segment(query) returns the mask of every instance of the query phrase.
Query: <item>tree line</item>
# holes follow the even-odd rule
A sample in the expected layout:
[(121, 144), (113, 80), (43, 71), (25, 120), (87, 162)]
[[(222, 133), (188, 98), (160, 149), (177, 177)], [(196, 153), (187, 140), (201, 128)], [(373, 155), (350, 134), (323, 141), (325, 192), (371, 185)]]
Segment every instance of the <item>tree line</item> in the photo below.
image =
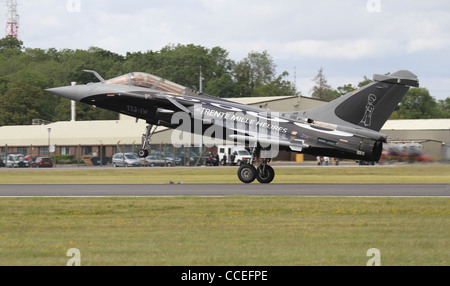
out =
[[(288, 80), (288, 72), (276, 73), (276, 66), (272, 57), (266, 52), (249, 52), (247, 56), (240, 61), (231, 60), (227, 51), (220, 47), (207, 48), (199, 45), (167, 45), (158, 51), (136, 52), (128, 52), (125, 56), (97, 47), (92, 47), (86, 50), (78, 50), (67, 49), (59, 50), (52, 48), (46, 50), (24, 47), (23, 42), (11, 37), (0, 39), (0, 126), (11, 125), (29, 125), (34, 118), (53, 122), (70, 120), (70, 101), (43, 91), (48, 88), (68, 85), (74, 81), (81, 84), (97, 81), (91, 74), (80, 72), (85, 69), (95, 70), (106, 79), (111, 78), (134, 71), (145, 72), (159, 76), (195, 90), (200, 90), (200, 71), (204, 79), (202, 83), (202, 92), (223, 98), (238, 97), (298, 95), (294, 83)], [(114, 120), (118, 118), (118, 114), (110, 111), (94, 108), (88, 105), (77, 104), (77, 120)], [(317, 81), (313, 97), (330, 100), (353, 88), (352, 84), (339, 87), (335, 90), (328, 86), (321, 68), (318, 75), (324, 77), (322, 83)], [(442, 109), (440, 103), (436, 103), (438, 110)], [(449, 102), (447, 97), (447, 115)]]

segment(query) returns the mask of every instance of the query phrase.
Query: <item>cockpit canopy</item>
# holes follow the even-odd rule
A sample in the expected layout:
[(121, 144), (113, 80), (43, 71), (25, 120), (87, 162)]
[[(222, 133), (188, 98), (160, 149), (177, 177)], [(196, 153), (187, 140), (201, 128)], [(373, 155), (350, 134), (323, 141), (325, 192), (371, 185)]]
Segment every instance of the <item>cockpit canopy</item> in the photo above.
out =
[(172, 93), (180, 94), (189, 90), (185, 87), (157, 76), (146, 73), (138, 72), (133, 72), (128, 74), (127, 74), (105, 81), (104, 84), (125, 85), (135, 86), (139, 87), (150, 88)]

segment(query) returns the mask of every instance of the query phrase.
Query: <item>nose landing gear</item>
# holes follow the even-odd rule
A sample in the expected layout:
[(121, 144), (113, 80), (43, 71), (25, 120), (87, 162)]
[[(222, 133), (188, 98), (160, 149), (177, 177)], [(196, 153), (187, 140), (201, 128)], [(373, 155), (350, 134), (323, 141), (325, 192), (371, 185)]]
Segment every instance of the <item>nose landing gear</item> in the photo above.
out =
[(142, 135), (143, 140), (143, 144), (141, 150), (139, 150), (138, 155), (140, 158), (144, 158), (148, 156), (149, 153), (148, 150), (150, 146), (150, 141), (152, 136), (156, 130), (156, 128), (159, 126), (155, 125), (148, 125), (147, 127), (146, 125), (146, 130), (145, 134)]

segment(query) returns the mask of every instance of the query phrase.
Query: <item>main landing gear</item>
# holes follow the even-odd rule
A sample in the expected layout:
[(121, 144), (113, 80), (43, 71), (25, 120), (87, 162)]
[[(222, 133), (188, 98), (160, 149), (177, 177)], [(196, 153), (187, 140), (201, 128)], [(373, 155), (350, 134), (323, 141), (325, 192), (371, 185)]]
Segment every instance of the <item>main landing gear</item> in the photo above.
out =
[(146, 130), (145, 134), (142, 135), (143, 140), (143, 144), (141, 150), (139, 150), (138, 155), (139, 157), (143, 158), (147, 157), (149, 153), (148, 150), (150, 147), (150, 141), (152, 136), (156, 130), (156, 128), (159, 126), (155, 125), (148, 125), (147, 127), (146, 125)]
[(255, 148), (251, 148), (252, 154), (252, 159), (250, 163), (241, 165), (238, 171), (238, 177), (243, 183), (248, 184), (252, 183), (256, 179), (262, 184), (268, 184), (272, 182), (275, 176), (275, 172), (273, 168), (268, 164), (271, 159), (263, 158), (261, 163), (256, 169), (253, 164), (255, 157), (255, 153), (260, 152)]
[(258, 168), (250, 164), (245, 164), (241, 165), (238, 171), (238, 176), (241, 181), (246, 184), (252, 183), (256, 178), (260, 183), (264, 184), (268, 184), (272, 182), (275, 176), (275, 174), (274, 170), (270, 165), (266, 164), (262, 163), (264, 164), (259, 165)]
[[(275, 176), (274, 169), (269, 165), (270, 159), (264, 158), (262, 159), (262, 163), (256, 168), (252, 163), (260, 156), (258, 156), (260, 149), (252, 146), (251, 150), (252, 158), (248, 164), (242, 164), (238, 171), (238, 176), (241, 181), (246, 184), (250, 184), (256, 179), (262, 184), (268, 184), (272, 182)], [(139, 150), (138, 155), (139, 157), (143, 158), (147, 157), (149, 153), (148, 149), (150, 148), (150, 141), (152, 136), (156, 130), (157, 125), (153, 125), (149, 124), (146, 128), (145, 134), (142, 135), (143, 140), (143, 144), (141, 150)]]

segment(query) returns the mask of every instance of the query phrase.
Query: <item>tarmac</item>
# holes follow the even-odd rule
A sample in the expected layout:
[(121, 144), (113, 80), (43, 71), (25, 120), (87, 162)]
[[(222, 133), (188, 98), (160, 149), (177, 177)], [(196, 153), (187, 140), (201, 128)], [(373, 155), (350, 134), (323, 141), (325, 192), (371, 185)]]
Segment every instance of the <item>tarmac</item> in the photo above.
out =
[(180, 182), (173, 182), (173, 184), (39, 184), (35, 185), (23, 184), (0, 185), (0, 197), (178, 197), (182, 196), (191, 197), (253, 196), (315, 196), (352, 197), (450, 197), (450, 184), (444, 184), (271, 184), (267, 185), (255, 183), (247, 185), (243, 184), (184, 184)]

